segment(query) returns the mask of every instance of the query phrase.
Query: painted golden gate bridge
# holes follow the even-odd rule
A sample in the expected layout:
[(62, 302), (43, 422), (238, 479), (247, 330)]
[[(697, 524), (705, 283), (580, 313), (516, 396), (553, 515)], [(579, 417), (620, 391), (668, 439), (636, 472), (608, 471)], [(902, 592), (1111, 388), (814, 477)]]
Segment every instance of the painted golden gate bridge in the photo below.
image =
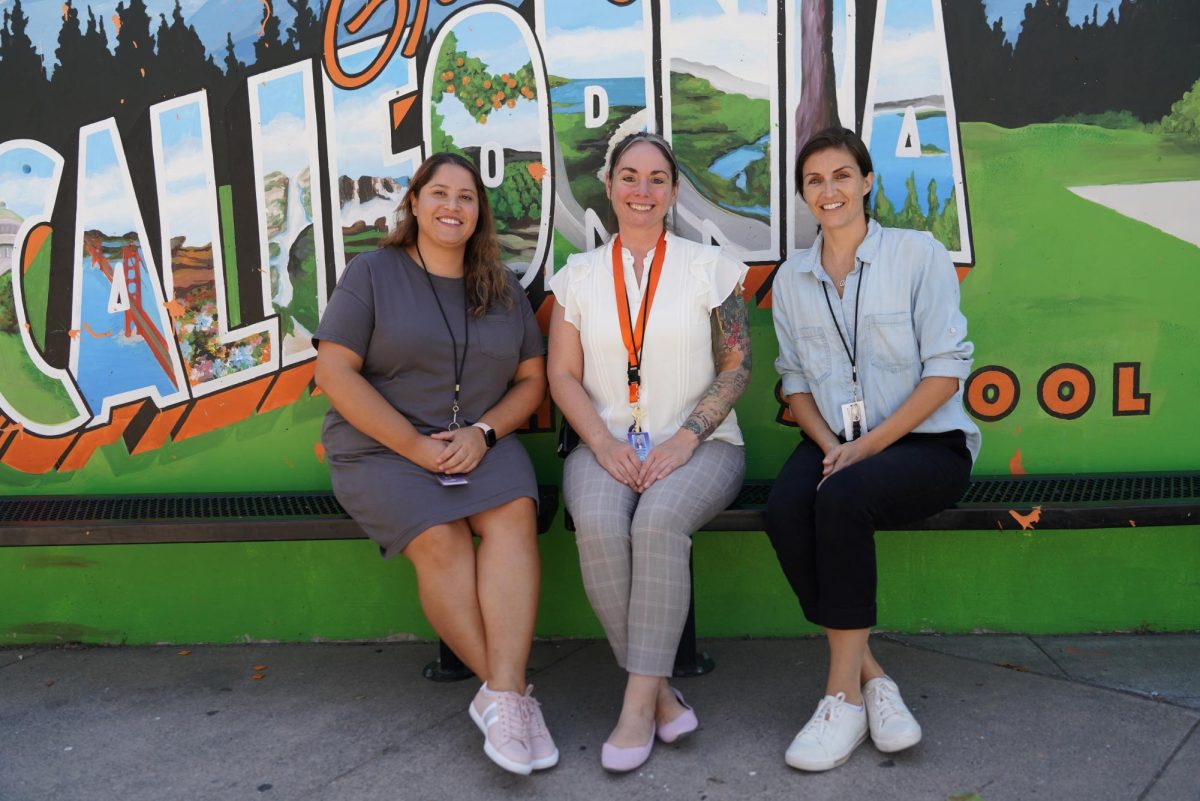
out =
[(146, 312), (142, 303), (141, 278), (144, 262), (140, 248), (127, 241), (122, 248), (121, 261), (122, 275), (119, 279), (103, 251), (99, 237), (85, 237), (84, 245), (94, 265), (104, 274), (111, 284), (117, 280), (124, 280), (126, 303), (124, 314), (124, 334), (128, 337), (140, 335), (174, 387), (178, 388), (168, 349), (167, 341)]

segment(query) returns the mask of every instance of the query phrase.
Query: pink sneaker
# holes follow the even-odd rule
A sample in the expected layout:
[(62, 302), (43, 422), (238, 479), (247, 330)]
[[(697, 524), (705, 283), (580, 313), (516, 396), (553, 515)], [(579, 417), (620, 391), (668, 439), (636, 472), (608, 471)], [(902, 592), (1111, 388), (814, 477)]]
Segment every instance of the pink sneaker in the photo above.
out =
[(671, 690), (680, 704), (685, 710), (674, 719), (657, 728), (657, 738), (668, 745), (697, 730), (699, 725), (697, 717), (692, 707), (687, 704), (679, 691), (672, 686)]
[(504, 769), (520, 775), (528, 775), (532, 770), (523, 697), (514, 692), (496, 692), (489, 689), (485, 682), (467, 708), (471, 718), (485, 735), (484, 752), (491, 760)]
[(559, 752), (546, 726), (541, 710), (541, 704), (532, 696), (533, 686), (529, 685), (522, 699), (527, 728), (528, 740), (531, 756), (531, 766), (535, 771), (554, 767), (559, 761)]

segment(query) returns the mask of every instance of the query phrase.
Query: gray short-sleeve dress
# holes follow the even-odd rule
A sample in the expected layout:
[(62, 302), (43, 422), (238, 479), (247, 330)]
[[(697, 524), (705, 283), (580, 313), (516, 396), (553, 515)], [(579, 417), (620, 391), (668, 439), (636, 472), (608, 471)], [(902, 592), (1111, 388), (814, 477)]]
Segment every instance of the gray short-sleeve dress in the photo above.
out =
[[(398, 247), (387, 247), (357, 256), (348, 266), (332, 295), (313, 339), (343, 345), (363, 358), (362, 374), (422, 435), (446, 430), (452, 416), (455, 363), (454, 348), (438, 305), (439, 298), (462, 354), (465, 293), (464, 280), (431, 275), (437, 299), (423, 269)], [(469, 475), (468, 485), (444, 487), (434, 475), (360, 431), (331, 407), (325, 418), (322, 434), (336, 498), (380, 548), (384, 559), (398, 554), (423, 530), (498, 506), (520, 497), (538, 498), (536, 479), (527, 453), (515, 436), (503, 436)], [(516, 278), (510, 275), (509, 288), (514, 301), (510, 309), (493, 307), (483, 318), (469, 316), (469, 340), (461, 388), (459, 421), (474, 422), (505, 395), (520, 361), (545, 354), (544, 342), (532, 310)]]

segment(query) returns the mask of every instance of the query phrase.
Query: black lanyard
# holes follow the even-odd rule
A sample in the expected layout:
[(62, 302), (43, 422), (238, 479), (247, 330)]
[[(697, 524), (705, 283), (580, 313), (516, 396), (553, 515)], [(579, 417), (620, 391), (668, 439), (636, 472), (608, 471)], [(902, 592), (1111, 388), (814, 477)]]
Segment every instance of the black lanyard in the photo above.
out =
[(464, 374), (466, 357), (469, 344), (469, 327), (467, 301), (464, 293), (464, 344), (461, 359), (458, 354), (457, 341), (428, 269), (419, 248), (419, 244), (413, 243), (432, 292), (452, 342), (454, 357), (455, 381), (452, 408), (452, 420), (447, 429), (452, 430), (462, 427), (457, 418), (460, 409), (459, 402), (462, 378)]
[(828, 294), (828, 289), (825, 283), (821, 284), (829, 310), (839, 336), (850, 362), (852, 373), (852, 383), (854, 387), (855, 395), (854, 400), (857, 400), (857, 393), (858, 383), (856, 367), (856, 362), (859, 316), (858, 312), (862, 281), (865, 268), (859, 260), (858, 263), (859, 273), (856, 290), (854, 321), (854, 337), (851, 343), (847, 345), (847, 337), (843, 335)]

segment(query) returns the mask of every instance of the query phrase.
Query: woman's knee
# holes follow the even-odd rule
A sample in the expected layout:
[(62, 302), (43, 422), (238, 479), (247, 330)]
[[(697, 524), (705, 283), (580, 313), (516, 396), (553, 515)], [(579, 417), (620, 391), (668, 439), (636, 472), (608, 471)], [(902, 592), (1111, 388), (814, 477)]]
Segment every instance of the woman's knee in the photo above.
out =
[(471, 533), (464, 520), (460, 520), (431, 527), (417, 535), (403, 550), (403, 555), (410, 560), (419, 571), (443, 572), (461, 566), (465, 560), (473, 559), (474, 551), (471, 539)]
[(537, 528), (536, 507), (531, 497), (520, 497), (472, 516), (467, 520), (472, 530), (482, 538), (499, 536), (521, 539), (536, 538)]

